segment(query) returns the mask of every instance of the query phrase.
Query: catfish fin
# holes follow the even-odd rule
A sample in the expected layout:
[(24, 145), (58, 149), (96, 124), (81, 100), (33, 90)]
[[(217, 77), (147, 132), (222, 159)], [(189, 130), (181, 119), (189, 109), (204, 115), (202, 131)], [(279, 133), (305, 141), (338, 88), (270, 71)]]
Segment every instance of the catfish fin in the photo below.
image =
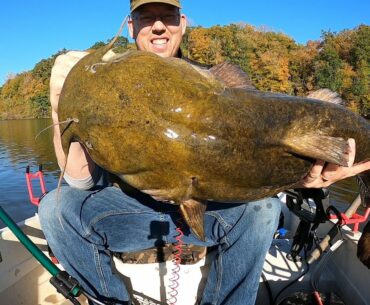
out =
[(359, 185), (360, 191), (361, 201), (364, 207), (370, 207), (370, 171), (366, 171), (366, 172), (360, 174), (356, 176), (357, 181)]
[(247, 73), (245, 72), (238, 66), (226, 61), (226, 62), (217, 65), (209, 69), (209, 73), (210, 72), (227, 87), (230, 88), (256, 89), (252, 84), (250, 79)]
[(334, 137), (322, 135), (314, 134), (308, 134), (301, 136), (289, 137), (282, 142), (288, 147), (288, 151), (295, 154), (314, 159), (319, 159), (327, 162), (332, 163), (343, 166), (348, 167), (349, 157), (349, 146), (347, 140), (339, 137)]
[(122, 53), (117, 53), (115, 52), (111, 49), (109, 49), (102, 57), (102, 61), (105, 63), (109, 63), (122, 61), (123, 60), (131, 54), (134, 52), (132, 50), (128, 50)]
[(324, 88), (323, 88), (310, 93), (307, 97), (309, 98), (316, 99), (323, 101), (332, 103), (340, 105), (344, 105), (344, 101), (337, 92), (331, 91), (330, 89)]
[(205, 240), (204, 229), (204, 213), (207, 207), (206, 203), (192, 199), (184, 200), (180, 205), (180, 209), (185, 220), (188, 225), (192, 230), (196, 237), (203, 241)]

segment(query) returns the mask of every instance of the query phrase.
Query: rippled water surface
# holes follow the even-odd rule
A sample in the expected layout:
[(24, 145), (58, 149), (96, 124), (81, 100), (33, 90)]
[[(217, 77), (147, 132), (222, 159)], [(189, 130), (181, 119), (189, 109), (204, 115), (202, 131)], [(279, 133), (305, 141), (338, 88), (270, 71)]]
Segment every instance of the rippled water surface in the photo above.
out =
[[(32, 120), (22, 120), (0, 121), (0, 204), (9, 215), (17, 222), (34, 215), (37, 210), (37, 208), (31, 204), (29, 200), (25, 177), (25, 172), (27, 165), (31, 165), (31, 170), (38, 171), (38, 164), (43, 164), (45, 180), (47, 189), (50, 190), (56, 187), (59, 173), (59, 169), (56, 162), (52, 145), (52, 130), (50, 129), (44, 132), (35, 140), (35, 136), (44, 128), (51, 124), (51, 120), (47, 119), (36, 119)], [(36, 195), (40, 194), (39, 188), (35, 188)], [(36, 187), (39, 184), (35, 183)]]
[[(28, 120), (0, 121), (0, 204), (10, 215), (17, 222), (34, 215), (38, 209), (29, 202), (25, 176), (26, 165), (30, 165), (33, 171), (37, 171), (39, 163), (43, 164), (46, 186), (49, 191), (56, 187), (58, 178), (60, 172), (54, 154), (52, 143), (52, 129), (45, 131), (35, 141), (35, 136), (43, 129), (51, 124), (51, 120), (47, 119)], [(358, 189), (354, 178), (339, 183), (331, 188), (331, 198), (333, 203), (342, 210), (356, 197)], [(3, 226), (0, 220), (0, 227)]]

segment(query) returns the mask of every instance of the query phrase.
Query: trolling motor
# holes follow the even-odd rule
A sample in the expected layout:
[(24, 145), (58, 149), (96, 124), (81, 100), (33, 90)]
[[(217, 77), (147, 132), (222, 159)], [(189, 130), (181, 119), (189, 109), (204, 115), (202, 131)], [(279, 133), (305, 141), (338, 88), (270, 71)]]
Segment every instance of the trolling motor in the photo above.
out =
[[(356, 198), (344, 213), (339, 211), (333, 206), (329, 204), (329, 190), (325, 188), (319, 189), (294, 189), (285, 191), (286, 197), (286, 204), (290, 211), (299, 217), (300, 222), (294, 235), (290, 254), (286, 258), (296, 261), (299, 254), (303, 248), (311, 250), (315, 237), (318, 245), (314, 251), (308, 256), (307, 263), (311, 264), (318, 259), (323, 252), (329, 247), (331, 243), (340, 231), (341, 226), (346, 225), (354, 225), (353, 232), (358, 232), (359, 224), (364, 222), (370, 217), (370, 208), (366, 209), (364, 215), (357, 214), (356, 212), (361, 203), (360, 194)], [(315, 235), (315, 231), (320, 224), (331, 219), (336, 219), (338, 220), (332, 228), (320, 242)]]
[[(300, 222), (294, 235), (290, 253), (287, 257), (293, 261), (297, 261), (299, 253), (304, 249), (311, 250), (315, 236), (315, 231), (320, 224), (325, 222), (329, 219), (327, 213), (329, 206), (329, 193), (328, 189), (322, 188), (320, 189), (294, 189), (285, 191), (286, 197), (286, 204), (290, 211), (299, 217)], [(337, 214), (335, 210), (335, 214)]]

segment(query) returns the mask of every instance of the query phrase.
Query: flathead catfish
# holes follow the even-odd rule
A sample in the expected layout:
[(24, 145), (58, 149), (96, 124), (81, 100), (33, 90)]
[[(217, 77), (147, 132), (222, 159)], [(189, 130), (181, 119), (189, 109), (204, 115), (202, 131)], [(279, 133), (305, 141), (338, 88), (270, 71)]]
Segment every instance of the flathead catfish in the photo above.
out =
[[(202, 70), (181, 59), (171, 58), (164, 59), (152, 53), (133, 51), (106, 59), (105, 50), (99, 50), (82, 59), (71, 71), (66, 80), (59, 102), (59, 121), (73, 119), (63, 133), (63, 145), (66, 153), (71, 141), (78, 141), (84, 145), (94, 161), (101, 167), (114, 174), (130, 185), (156, 198), (180, 205), (185, 220), (199, 238), (204, 238), (203, 227), (203, 214), (208, 202), (239, 202), (255, 200), (270, 196), (293, 186), (307, 175), (316, 159), (347, 166), (348, 160), (348, 138), (355, 138), (357, 148), (356, 163), (370, 158), (370, 126), (367, 121), (340, 106), (312, 99), (262, 92), (249, 88), (247, 77), (233, 65), (225, 64), (206, 70)], [(368, 195), (369, 175), (361, 175), (360, 179), (363, 198), (370, 204)]]

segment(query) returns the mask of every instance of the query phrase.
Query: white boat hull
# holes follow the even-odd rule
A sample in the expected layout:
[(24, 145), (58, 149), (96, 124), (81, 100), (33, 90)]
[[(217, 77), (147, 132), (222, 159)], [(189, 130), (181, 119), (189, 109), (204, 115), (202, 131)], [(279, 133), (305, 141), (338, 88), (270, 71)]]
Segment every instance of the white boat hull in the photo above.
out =
[[(354, 233), (347, 227), (343, 227), (343, 234), (346, 239), (339, 247), (330, 253), (325, 255), (317, 262), (312, 265), (308, 273), (299, 281), (281, 293), (277, 300), (282, 300), (291, 294), (298, 291), (312, 292), (312, 283), (317, 283), (317, 287), (320, 292), (335, 292), (347, 305), (370, 305), (370, 271), (357, 260), (356, 254), (357, 242), (361, 233)], [(51, 304), (66, 305), (71, 303), (63, 298), (49, 282), (51, 276), (21, 244), (8, 229), (1, 229), (0, 234), (0, 252), (1, 256), (0, 271), (0, 305), (34, 305), (38, 304), (47, 305)], [(123, 264), (119, 259), (114, 259), (115, 266), (128, 286), (132, 288), (132, 293), (136, 300), (136, 304), (148, 305), (167, 304), (171, 273), (173, 263), (135, 265), (131, 264)], [(265, 261), (263, 272), (271, 288), (273, 298), (289, 283), (302, 274), (302, 264), (289, 261), (286, 256), (290, 249), (291, 240), (278, 239), (273, 242)], [(206, 258), (193, 265), (182, 265), (181, 267), (177, 300), (176, 305), (185, 305), (196, 304), (197, 296), (201, 295), (206, 279), (210, 263), (215, 253), (209, 253)], [(23, 230), (39, 248), (47, 254), (46, 242), (42, 233), (37, 215), (20, 224)], [(270, 304), (266, 287), (261, 278), (261, 282), (256, 305), (262, 305)], [(323, 237), (333, 224), (328, 223), (321, 226), (319, 234)], [(84, 298), (80, 298), (81, 304), (88, 304)], [(296, 224), (293, 220), (289, 225), (293, 229)]]

